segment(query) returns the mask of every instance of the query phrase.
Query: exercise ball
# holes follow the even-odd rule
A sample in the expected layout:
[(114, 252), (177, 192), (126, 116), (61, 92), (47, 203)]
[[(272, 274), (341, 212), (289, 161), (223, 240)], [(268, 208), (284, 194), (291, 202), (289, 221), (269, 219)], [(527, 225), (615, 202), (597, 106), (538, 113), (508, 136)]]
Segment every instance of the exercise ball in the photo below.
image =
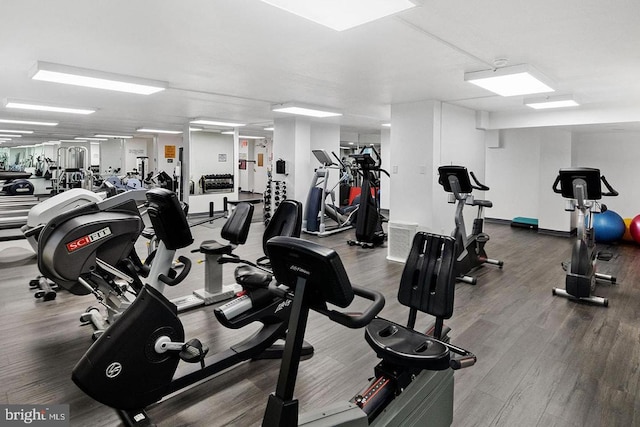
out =
[(593, 218), (593, 226), (595, 234), (595, 238), (596, 242), (614, 242), (619, 240), (623, 237), (625, 230), (625, 226), (623, 218), (612, 210), (607, 210), (607, 211), (595, 214)]
[(631, 234), (630, 229), (630, 225), (632, 221), (632, 218), (624, 218), (623, 220), (625, 224), (625, 232), (622, 239), (625, 241), (633, 242), (634, 240)]
[(629, 228), (630, 233), (633, 239), (636, 243), (640, 243), (640, 215), (636, 215), (631, 221)]

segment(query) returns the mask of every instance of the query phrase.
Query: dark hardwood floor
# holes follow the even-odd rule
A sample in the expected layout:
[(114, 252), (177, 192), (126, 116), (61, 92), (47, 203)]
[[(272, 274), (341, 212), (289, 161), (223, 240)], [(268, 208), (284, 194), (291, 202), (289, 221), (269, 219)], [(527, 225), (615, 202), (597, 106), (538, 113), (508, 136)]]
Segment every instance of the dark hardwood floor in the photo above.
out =
[[(479, 269), (477, 286), (457, 284), (454, 318), (450, 319), (452, 342), (473, 351), (479, 357), (476, 366), (455, 372), (454, 426), (640, 426), (640, 247), (623, 244), (610, 247), (614, 259), (600, 264), (601, 271), (617, 274), (619, 285), (599, 287), (597, 293), (610, 299), (609, 308), (579, 304), (551, 295), (551, 287), (565, 285), (560, 262), (570, 257), (571, 240), (490, 223), (485, 230), (492, 236), (487, 248), (490, 257), (505, 260), (503, 271), (490, 266)], [(79, 314), (95, 302), (91, 296), (79, 297), (61, 291), (55, 301), (36, 302), (26, 284), (38, 272), (34, 263), (0, 269), (3, 290), (0, 305), (0, 403), (70, 404), (72, 426), (111, 426), (120, 424), (115, 412), (87, 398), (69, 379), (75, 363), (91, 344), (91, 327), (79, 325)], [(268, 360), (242, 364), (203, 384), (183, 392), (150, 409), (150, 414), (160, 426), (259, 426), (268, 394), (274, 389), (280, 361)], [(338, 399), (348, 400), (363, 387), (373, 372), (376, 358), (363, 339), (363, 330), (348, 330), (315, 313), (310, 318), (306, 339), (317, 348), (314, 357), (301, 364), (296, 392), (303, 410), (321, 407)], [(353, 283), (382, 291), (388, 300), (382, 316), (398, 322), (406, 322), (407, 311), (397, 303), (395, 295), (403, 265), (386, 261), (386, 248), (367, 250), (346, 245), (353, 231), (321, 239), (305, 236), (338, 250)], [(235, 332), (219, 326), (209, 307), (181, 315), (188, 337), (199, 337), (215, 352), (248, 335), (255, 327)], [(261, 254), (262, 223), (253, 223), (249, 241), (235, 252), (244, 258), (255, 259)], [(196, 263), (187, 282), (167, 292), (175, 297), (202, 286), (204, 265)], [(197, 241), (219, 236), (219, 230), (201, 226), (193, 229)], [(224, 270), (227, 281), (231, 282), (233, 266)], [(429, 319), (420, 319), (418, 326), (425, 326)]]

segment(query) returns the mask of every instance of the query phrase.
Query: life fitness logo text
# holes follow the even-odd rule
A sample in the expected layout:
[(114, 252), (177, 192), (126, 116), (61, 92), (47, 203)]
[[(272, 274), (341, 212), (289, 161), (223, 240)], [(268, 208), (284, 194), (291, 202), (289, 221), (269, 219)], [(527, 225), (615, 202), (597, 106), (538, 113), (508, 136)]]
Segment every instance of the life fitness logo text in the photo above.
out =
[(93, 233), (82, 237), (68, 243), (66, 245), (68, 252), (72, 252), (81, 248), (93, 242), (97, 241), (106, 237), (112, 234), (112, 233), (109, 227), (106, 227)]

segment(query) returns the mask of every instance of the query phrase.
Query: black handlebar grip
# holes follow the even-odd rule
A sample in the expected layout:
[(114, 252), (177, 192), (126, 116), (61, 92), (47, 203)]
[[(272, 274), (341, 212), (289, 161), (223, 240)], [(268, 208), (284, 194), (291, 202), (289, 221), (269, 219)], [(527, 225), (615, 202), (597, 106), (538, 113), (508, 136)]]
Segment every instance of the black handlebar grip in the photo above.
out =
[(606, 179), (604, 175), (602, 177), (601, 175), (601, 180), (607, 189), (608, 191), (607, 193), (603, 193), (604, 196), (617, 196), (620, 194), (614, 189), (613, 189)]
[(163, 274), (160, 274), (157, 279), (169, 286), (174, 286), (180, 283), (184, 280), (189, 273), (192, 265), (191, 260), (183, 256), (179, 256), (178, 261), (182, 263), (184, 266), (181, 271), (179, 275), (172, 279)]
[(560, 175), (558, 175), (555, 180), (552, 186), (552, 188), (555, 194), (556, 193), (561, 194), (562, 192), (563, 191), (559, 188), (558, 187), (559, 184), (561, 179)]
[(476, 186), (473, 186), (477, 189), (482, 191), (486, 191), (490, 190), (490, 188), (484, 184), (480, 183), (478, 179), (476, 177), (474, 173), (475, 172), (469, 171), (470, 175), (475, 182)]
[(455, 370), (466, 368), (472, 366), (476, 363), (477, 359), (475, 355), (469, 355), (471, 356), (467, 356), (459, 358), (455, 358), (450, 360), (450, 367)]

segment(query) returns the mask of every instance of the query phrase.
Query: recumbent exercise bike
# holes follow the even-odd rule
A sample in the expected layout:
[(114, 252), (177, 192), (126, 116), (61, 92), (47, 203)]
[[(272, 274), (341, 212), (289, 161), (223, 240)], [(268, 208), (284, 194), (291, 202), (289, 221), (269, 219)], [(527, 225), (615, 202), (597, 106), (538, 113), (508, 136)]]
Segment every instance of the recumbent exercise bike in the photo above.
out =
[[(450, 426), (453, 416), (453, 370), (474, 365), (477, 359), (472, 353), (448, 343), (447, 330), (442, 321), (453, 313), (455, 244), (454, 238), (417, 232), (401, 279), (398, 295), (399, 302), (410, 308), (409, 319), (406, 327), (376, 316), (384, 307), (384, 298), (380, 292), (352, 286), (338, 254), (333, 250), (308, 241), (284, 237), (276, 237), (267, 242), (276, 281), (288, 285), (293, 296), (289, 330), (275, 393), (269, 397), (262, 426), (267, 427), (318, 426), (366, 426), (370, 425), (425, 426)], [(382, 360), (375, 368), (375, 379), (349, 402), (340, 403), (299, 417), (297, 400), (294, 395), (300, 352), (310, 309), (350, 329), (366, 327), (365, 339)], [(414, 330), (417, 311), (435, 315), (436, 321), (431, 334), (423, 334)], [(327, 303), (343, 308), (350, 306), (355, 296), (372, 301), (363, 314), (347, 313), (327, 308)]]

